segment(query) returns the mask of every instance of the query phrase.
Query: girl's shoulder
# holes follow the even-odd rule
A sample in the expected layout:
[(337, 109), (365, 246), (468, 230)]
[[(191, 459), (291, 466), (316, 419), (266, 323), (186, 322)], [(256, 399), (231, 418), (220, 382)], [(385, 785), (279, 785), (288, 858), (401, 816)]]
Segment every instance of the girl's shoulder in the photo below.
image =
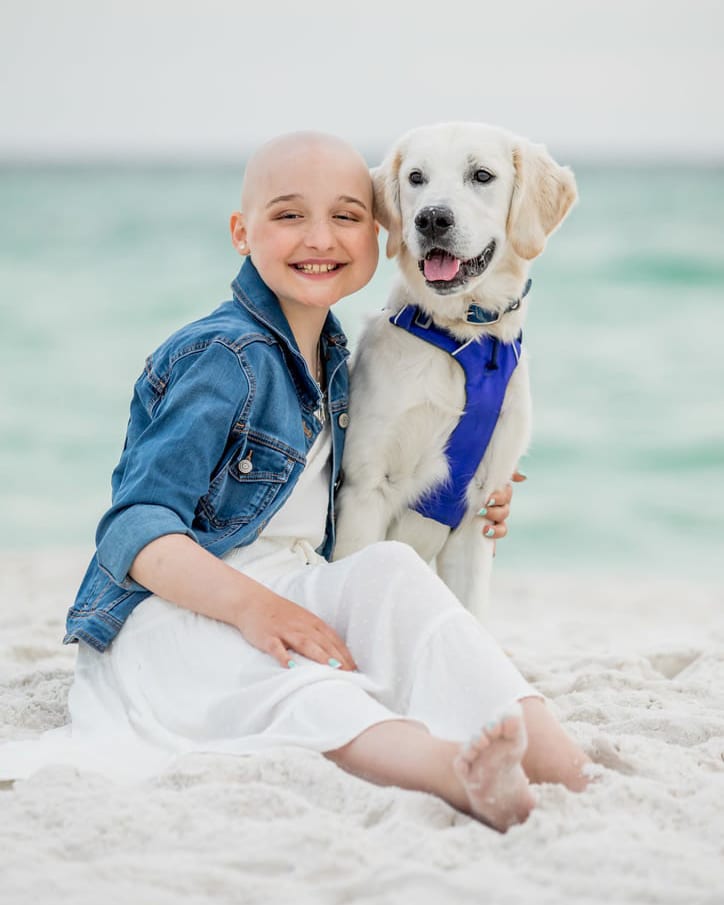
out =
[[(228, 352), (240, 359), (250, 345), (268, 346), (276, 342), (273, 334), (234, 301), (227, 301), (205, 316), (181, 327), (173, 333), (155, 350), (146, 359), (146, 374), (162, 384), (166, 384), (172, 371), (189, 367), (204, 353), (205, 360), (230, 358)], [(221, 348), (228, 350), (227, 354), (220, 353)]]

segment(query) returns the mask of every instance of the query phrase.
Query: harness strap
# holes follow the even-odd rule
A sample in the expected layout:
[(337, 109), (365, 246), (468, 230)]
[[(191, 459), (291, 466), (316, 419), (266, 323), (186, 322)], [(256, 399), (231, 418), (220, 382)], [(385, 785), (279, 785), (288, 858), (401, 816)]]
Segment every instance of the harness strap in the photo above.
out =
[(465, 408), (446, 445), (445, 452), (449, 470), (447, 479), (420, 497), (411, 507), (422, 515), (454, 528), (458, 527), (467, 510), (467, 489), (485, 454), (496, 425), (510, 378), (520, 359), (522, 334), (513, 343), (502, 343), (496, 338), (487, 335), (461, 343), (446, 330), (438, 326), (416, 306), (408, 305), (389, 319), (392, 324), (450, 354), (464, 370), (466, 403)]

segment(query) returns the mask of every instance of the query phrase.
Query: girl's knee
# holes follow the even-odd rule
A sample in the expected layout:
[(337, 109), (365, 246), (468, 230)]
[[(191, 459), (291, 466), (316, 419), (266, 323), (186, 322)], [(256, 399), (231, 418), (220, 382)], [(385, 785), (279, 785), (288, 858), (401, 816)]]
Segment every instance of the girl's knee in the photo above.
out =
[(422, 565), (428, 568), (427, 564), (410, 545), (398, 540), (382, 540), (370, 545), (366, 549), (371, 557), (377, 561), (391, 563), (412, 569), (418, 568)]
[(383, 540), (370, 545), (361, 553), (366, 554), (367, 565), (372, 568), (376, 566), (382, 568), (388, 568), (405, 572), (414, 572), (420, 570), (426, 570), (430, 568), (412, 547), (404, 542), (393, 540)]
[(451, 606), (459, 608), (460, 604), (430, 566), (419, 555), (412, 547), (403, 542), (390, 540), (375, 543), (367, 547), (359, 561), (359, 584), (367, 589), (375, 588), (389, 592), (386, 596), (386, 605), (395, 608), (412, 606), (421, 619)]

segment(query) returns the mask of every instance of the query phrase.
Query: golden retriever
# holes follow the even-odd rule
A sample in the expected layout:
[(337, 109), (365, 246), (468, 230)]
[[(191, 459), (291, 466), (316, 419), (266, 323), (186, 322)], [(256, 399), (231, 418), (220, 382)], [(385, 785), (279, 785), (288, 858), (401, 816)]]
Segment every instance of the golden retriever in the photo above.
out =
[[(479, 513), (493, 491), (509, 481), (530, 440), (531, 404), (525, 346), (516, 345), (526, 317), (528, 298), (525, 293), (530, 262), (543, 252), (548, 235), (560, 224), (577, 197), (574, 175), (551, 158), (544, 148), (496, 127), (474, 123), (451, 123), (418, 128), (401, 137), (374, 173), (376, 217), (388, 232), (387, 255), (398, 260), (399, 277), (385, 310), (369, 322), (360, 339), (352, 370), (349, 421), (343, 464), (345, 480), (340, 491), (335, 558), (340, 558), (383, 538), (405, 541), (435, 565), (440, 576), (468, 609), (481, 618), (487, 606), (493, 542), (482, 535)], [(494, 406), (487, 448), (481, 448), (476, 436), (484, 403), (467, 397), (498, 367), (498, 353), (508, 358), (512, 370), (502, 391), (502, 404)], [(459, 516), (442, 521), (423, 504), (442, 489), (456, 504)], [(453, 446), (478, 446), (465, 452), (469, 466), (462, 480)], [(447, 349), (426, 340), (429, 332), (443, 336)], [(467, 407), (467, 427), (453, 439)], [(400, 328), (405, 317), (417, 332)]]

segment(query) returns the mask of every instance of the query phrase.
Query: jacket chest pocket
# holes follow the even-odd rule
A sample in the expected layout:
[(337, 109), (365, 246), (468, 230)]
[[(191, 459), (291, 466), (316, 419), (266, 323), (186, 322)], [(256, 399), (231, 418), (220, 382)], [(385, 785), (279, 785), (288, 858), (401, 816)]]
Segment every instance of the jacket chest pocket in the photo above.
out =
[(200, 510), (216, 527), (246, 524), (258, 518), (273, 501), (289, 479), (295, 464), (295, 459), (283, 450), (250, 436), (245, 445), (234, 455), (213, 481), (206, 496), (200, 501)]

